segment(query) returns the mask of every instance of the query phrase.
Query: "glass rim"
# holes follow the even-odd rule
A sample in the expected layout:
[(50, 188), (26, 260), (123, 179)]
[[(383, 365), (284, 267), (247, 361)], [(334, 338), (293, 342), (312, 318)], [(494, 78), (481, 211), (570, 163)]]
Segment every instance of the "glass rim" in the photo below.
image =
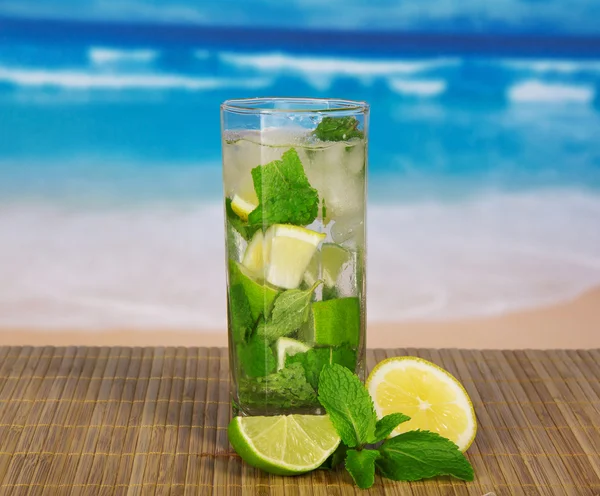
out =
[[(256, 97), (254, 98), (230, 99), (224, 101), (220, 106), (222, 111), (226, 111), (247, 114), (273, 114), (296, 113), (332, 114), (339, 113), (363, 113), (369, 111), (369, 104), (364, 101), (358, 101), (345, 99), (331, 98), (289, 97)], [(288, 108), (267, 108), (266, 103), (280, 102), (292, 105)], [(314, 108), (303, 108), (299, 106), (303, 104), (314, 105)], [(292, 106), (296, 104), (297, 108)]]

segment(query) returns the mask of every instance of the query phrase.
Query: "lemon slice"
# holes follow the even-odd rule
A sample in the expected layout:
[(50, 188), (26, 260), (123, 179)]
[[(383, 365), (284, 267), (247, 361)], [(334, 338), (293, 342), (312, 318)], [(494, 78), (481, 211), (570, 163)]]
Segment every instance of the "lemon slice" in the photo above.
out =
[(453, 441), (463, 452), (467, 450), (475, 438), (477, 427), (475, 414), (472, 403), (467, 393), (458, 380), (445, 370), (430, 362), (416, 357), (397, 357), (384, 360), (375, 367), (367, 379), (367, 387), (374, 401), (376, 411), (379, 418), (391, 413), (400, 412), (411, 417), (410, 421), (401, 424), (393, 431), (392, 436), (408, 431), (418, 429), (435, 432)]
[(256, 275), (264, 279), (269, 283), (282, 288), (289, 289), (297, 288), (300, 284), (307, 268), (320, 243), (326, 235), (302, 227), (284, 224), (274, 224), (263, 234), (260, 230), (255, 234), (247, 247), (243, 257), (242, 264)]
[(259, 231), (254, 235), (245, 252), (242, 263), (246, 267), (269, 283), (282, 288), (289, 289), (297, 288), (300, 284), (307, 267), (319, 244), (326, 235), (302, 227), (284, 224), (274, 224), (263, 234)]
[(288, 356), (292, 356), (300, 353), (304, 353), (312, 349), (306, 344), (294, 339), (285, 337), (282, 337), (277, 340), (276, 345), (276, 353), (278, 361), (278, 365), (277, 370), (282, 370), (285, 366), (286, 360)]
[(259, 230), (253, 236), (247, 247), (242, 260), (242, 264), (251, 271), (257, 275), (263, 276), (265, 257), (264, 248), (265, 242), (263, 233)]
[(340, 443), (340, 439), (328, 415), (282, 415), (280, 416), (267, 416), (237, 417), (233, 418), (228, 427), (228, 436), (231, 444), (244, 461), (253, 466), (277, 475), (293, 475), (305, 473), (318, 468), (335, 450)]
[(232, 210), (244, 221), (247, 221), (249, 215), (257, 206), (258, 201), (256, 204), (251, 201), (249, 201), (236, 194), (232, 197), (231, 206)]

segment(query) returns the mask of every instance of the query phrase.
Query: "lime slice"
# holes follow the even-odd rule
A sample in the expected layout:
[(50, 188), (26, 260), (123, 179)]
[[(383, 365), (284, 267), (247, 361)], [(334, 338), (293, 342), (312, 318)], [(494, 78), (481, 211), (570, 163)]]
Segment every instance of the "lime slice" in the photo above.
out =
[(306, 339), (306, 341), (319, 346), (335, 346), (348, 345), (352, 347), (357, 347), (359, 343), (361, 323), (360, 310), (360, 303), (358, 297), (348, 297), (316, 302), (312, 303), (312, 317), (309, 321), (309, 325), (302, 329), (303, 335)]
[(370, 374), (366, 384), (373, 399), (376, 411), (379, 418), (391, 413), (400, 412), (411, 417), (410, 421), (401, 424), (393, 431), (392, 436), (415, 429), (429, 430), (453, 441), (464, 453), (475, 439), (477, 427), (475, 414), (472, 403), (465, 389), (455, 377), (445, 370), (432, 363), (422, 359), (408, 356), (387, 359), (379, 363)]
[(280, 370), (285, 367), (287, 357), (295, 355), (299, 353), (304, 353), (311, 349), (309, 346), (297, 340), (290, 338), (282, 337), (277, 340), (276, 345), (276, 351), (278, 362), (277, 370)]
[(284, 415), (280, 416), (269, 416), (237, 417), (233, 418), (228, 427), (228, 434), (229, 440), (237, 453), (249, 464), (270, 473), (281, 475), (296, 475), (311, 471), (319, 467), (335, 450), (340, 442), (340, 438), (327, 415)]
[(265, 235), (264, 259), (268, 265), (265, 279), (270, 283), (283, 288), (290, 289), (297, 288), (300, 284), (304, 274), (320, 242), (324, 239), (326, 235), (302, 227), (283, 224), (275, 224), (268, 229)]
[(241, 284), (248, 299), (250, 306), (252, 317), (255, 321), (262, 315), (268, 316), (272, 308), (275, 298), (279, 295), (279, 290), (264, 282), (243, 265), (230, 259), (229, 264), (230, 287), (237, 283)]

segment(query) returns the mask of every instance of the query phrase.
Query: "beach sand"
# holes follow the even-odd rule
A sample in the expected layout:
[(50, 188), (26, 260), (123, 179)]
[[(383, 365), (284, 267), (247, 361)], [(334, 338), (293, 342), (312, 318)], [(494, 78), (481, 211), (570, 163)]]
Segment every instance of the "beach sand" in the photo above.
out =
[[(434, 348), (509, 349), (532, 348), (542, 349), (563, 348), (600, 348), (600, 287), (574, 300), (546, 307), (526, 310), (493, 317), (434, 322), (370, 323), (367, 330), (367, 343), (369, 348), (421, 347)], [(46, 345), (61, 346), (76, 345), (99, 346), (227, 346), (226, 329), (209, 331), (185, 332), (157, 330), (153, 331), (127, 330), (85, 331), (70, 330), (0, 329), (0, 345)]]

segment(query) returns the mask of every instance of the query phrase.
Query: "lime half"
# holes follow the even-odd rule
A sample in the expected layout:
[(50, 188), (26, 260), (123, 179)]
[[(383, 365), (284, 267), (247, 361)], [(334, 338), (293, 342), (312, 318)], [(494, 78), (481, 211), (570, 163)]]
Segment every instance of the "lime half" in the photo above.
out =
[(296, 475), (311, 471), (319, 467), (335, 450), (340, 442), (340, 438), (327, 415), (286, 415), (276, 416), (234, 417), (230, 423), (228, 429), (229, 440), (237, 453), (249, 464), (270, 473), (281, 475)]
[(311, 349), (309, 346), (297, 340), (290, 338), (282, 337), (277, 340), (276, 345), (276, 352), (278, 363), (277, 369), (280, 370), (285, 367), (287, 357), (295, 355), (299, 353), (304, 353)]

